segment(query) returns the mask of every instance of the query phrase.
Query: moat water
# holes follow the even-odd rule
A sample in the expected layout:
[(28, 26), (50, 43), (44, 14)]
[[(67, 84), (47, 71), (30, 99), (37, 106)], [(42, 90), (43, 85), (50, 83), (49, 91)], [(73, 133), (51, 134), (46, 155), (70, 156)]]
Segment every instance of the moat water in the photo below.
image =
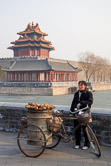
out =
[[(1, 94), (0, 97), (0, 102), (8, 102), (19, 103), (38, 102), (39, 104), (42, 103), (46, 103), (55, 105), (59, 105), (70, 106), (74, 95), (72, 94), (65, 95), (51, 96), (44, 96), (28, 95), (7, 95)], [(93, 102), (92, 108), (104, 108), (111, 109), (111, 90), (107, 90), (105, 91), (98, 91), (92, 92), (93, 94), (94, 100), (94, 104)]]

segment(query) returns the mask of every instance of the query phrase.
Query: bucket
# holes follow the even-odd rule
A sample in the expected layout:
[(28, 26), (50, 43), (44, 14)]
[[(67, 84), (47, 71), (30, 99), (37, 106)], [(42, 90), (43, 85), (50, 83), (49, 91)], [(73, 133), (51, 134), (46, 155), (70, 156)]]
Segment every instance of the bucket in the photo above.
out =
[(46, 145), (52, 144), (52, 133), (49, 129), (48, 131), (47, 122), (47, 120), (51, 118), (52, 116), (52, 110), (42, 110), (44, 111), (39, 110), (35, 111), (37, 110), (32, 111), (34, 110), (29, 111), (28, 109), (27, 116), (27, 135), (28, 141), (26, 142), (30, 145), (41, 145), (42, 143), (42, 141), (41, 142), (33, 141), (34, 140), (39, 139), (39, 140), (43, 140), (42, 136), (43, 138), (43, 136), (40, 131), (41, 130), (38, 130), (36, 126), (38, 126), (44, 133), (46, 137), (47, 142)]

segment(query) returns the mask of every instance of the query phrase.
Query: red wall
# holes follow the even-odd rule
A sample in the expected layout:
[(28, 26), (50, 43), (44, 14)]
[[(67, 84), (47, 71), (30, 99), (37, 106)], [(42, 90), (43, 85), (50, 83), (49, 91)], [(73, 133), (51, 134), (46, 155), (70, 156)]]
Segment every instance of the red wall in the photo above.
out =
[(49, 51), (44, 49), (40, 49), (40, 56), (47, 57), (49, 57)]
[(20, 56), (29, 56), (29, 49), (21, 49), (20, 52)]
[(29, 49), (18, 49), (20, 50), (15, 50), (14, 53), (14, 57), (21, 56), (29, 56)]
[(14, 57), (23, 56), (38, 56), (49, 57), (49, 51), (44, 49), (37, 50), (37, 49), (32, 50), (30, 49), (18, 49), (20, 50), (15, 50), (14, 53)]
[[(78, 79), (78, 73), (74, 73), (60, 72), (45, 72), (44, 70), (44, 82), (47, 81), (51, 82), (55, 81), (53, 82), (58, 82), (77, 81)], [(28, 81), (29, 82), (39, 82), (40, 80), (39, 81), (40, 73), (38, 72), (7, 72), (7, 81), (11, 82), (10, 81), (24, 82)], [(54, 74), (56, 78), (54, 80)]]

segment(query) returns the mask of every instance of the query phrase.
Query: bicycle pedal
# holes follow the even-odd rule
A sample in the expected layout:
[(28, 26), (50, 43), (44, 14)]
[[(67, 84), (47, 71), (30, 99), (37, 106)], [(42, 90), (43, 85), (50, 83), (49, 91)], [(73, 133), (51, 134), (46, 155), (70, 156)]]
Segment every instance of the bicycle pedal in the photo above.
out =
[(66, 134), (65, 136), (64, 134), (63, 141), (64, 142), (66, 143), (70, 141), (70, 137)]

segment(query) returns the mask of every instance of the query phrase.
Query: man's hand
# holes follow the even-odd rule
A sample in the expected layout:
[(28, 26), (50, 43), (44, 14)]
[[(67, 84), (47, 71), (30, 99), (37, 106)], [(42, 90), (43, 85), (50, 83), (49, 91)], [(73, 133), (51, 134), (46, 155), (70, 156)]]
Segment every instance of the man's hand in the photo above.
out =
[(81, 103), (78, 103), (77, 105), (77, 109), (80, 109), (81, 105)]

